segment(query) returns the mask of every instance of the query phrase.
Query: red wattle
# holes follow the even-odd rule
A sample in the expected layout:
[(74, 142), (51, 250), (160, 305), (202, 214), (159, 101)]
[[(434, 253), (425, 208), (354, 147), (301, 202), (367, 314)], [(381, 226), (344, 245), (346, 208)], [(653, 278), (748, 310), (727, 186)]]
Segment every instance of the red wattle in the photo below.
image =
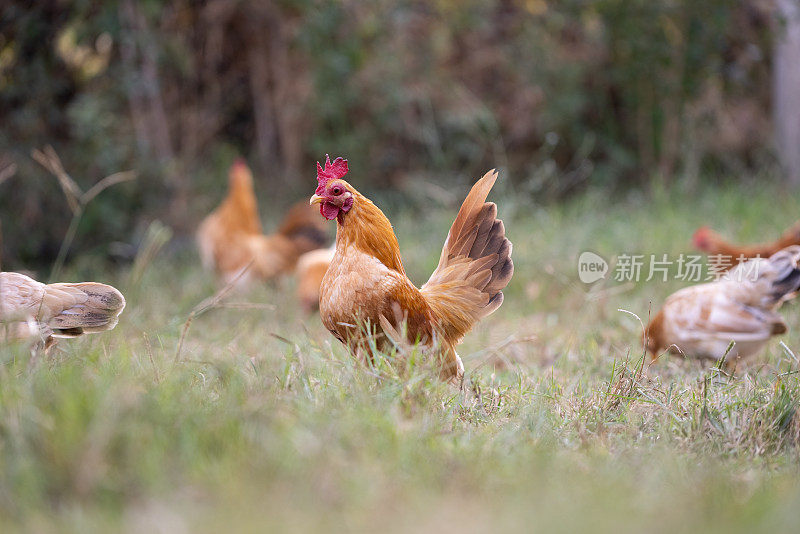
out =
[(322, 216), (329, 220), (336, 219), (339, 212), (340, 208), (329, 202), (323, 202), (320, 206), (320, 212)]

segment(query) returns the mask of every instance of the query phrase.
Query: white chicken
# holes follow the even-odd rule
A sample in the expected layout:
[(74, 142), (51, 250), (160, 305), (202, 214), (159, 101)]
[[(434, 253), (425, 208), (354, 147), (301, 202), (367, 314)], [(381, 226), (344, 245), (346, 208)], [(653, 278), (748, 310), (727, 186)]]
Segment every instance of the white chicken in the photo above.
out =
[(48, 349), (55, 343), (55, 338), (70, 338), (114, 329), (126, 303), (122, 294), (115, 288), (104, 284), (92, 282), (43, 284), (23, 274), (12, 272), (0, 272), (0, 326), (3, 338), (13, 341), (30, 339)]
[(655, 359), (663, 350), (696, 358), (720, 359), (732, 341), (734, 345), (728, 357), (741, 359), (748, 358), (758, 353), (772, 336), (785, 333), (788, 329), (777, 310), (783, 302), (794, 297), (800, 286), (800, 246), (794, 245), (779, 251), (768, 258), (756, 258), (740, 264), (716, 281), (682, 289), (670, 296), (646, 328), (645, 335), (647, 349)]

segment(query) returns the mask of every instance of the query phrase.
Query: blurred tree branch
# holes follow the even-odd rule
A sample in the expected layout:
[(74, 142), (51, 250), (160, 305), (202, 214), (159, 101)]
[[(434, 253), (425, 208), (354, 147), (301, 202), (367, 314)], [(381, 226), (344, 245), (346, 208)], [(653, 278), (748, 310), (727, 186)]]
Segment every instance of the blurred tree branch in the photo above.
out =
[(132, 171), (119, 172), (103, 178), (84, 193), (77, 184), (64, 169), (59, 157), (53, 148), (48, 145), (42, 150), (35, 149), (32, 153), (32, 157), (46, 169), (57, 178), (72, 213), (72, 217), (50, 274), (50, 282), (55, 281), (59, 276), (68, 252), (74, 240), (78, 226), (86, 206), (104, 190), (114, 185), (136, 179), (136, 173)]
[(15, 163), (11, 163), (0, 170), (0, 185), (15, 174), (17, 170), (17, 167)]

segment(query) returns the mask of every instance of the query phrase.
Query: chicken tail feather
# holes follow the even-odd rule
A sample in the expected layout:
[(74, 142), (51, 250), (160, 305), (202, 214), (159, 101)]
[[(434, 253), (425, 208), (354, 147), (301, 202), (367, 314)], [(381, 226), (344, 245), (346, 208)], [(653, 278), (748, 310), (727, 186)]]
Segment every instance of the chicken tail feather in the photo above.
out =
[(800, 246), (794, 245), (781, 250), (772, 255), (768, 260), (771, 268), (774, 269), (775, 275), (771, 285), (770, 297), (776, 302), (787, 300), (795, 295), (800, 289)]
[(506, 237), (503, 222), (497, 218), (497, 206), (486, 199), (497, 178), (497, 172), (491, 169), (474, 185), (461, 207), (449, 232), (443, 248), (438, 266), (421, 290), (446, 338), (450, 340), (458, 340), (470, 330), (477, 321), (495, 311), (502, 303), (504, 297), (502, 291), (510, 281), (514, 270), (511, 258), (512, 244)]
[(57, 337), (75, 337), (82, 334), (100, 332), (112, 329), (118, 323), (118, 318), (126, 304), (124, 297), (117, 289), (108, 285), (91, 282), (84, 283), (59, 283), (46, 286), (42, 304), (44, 308), (56, 311), (47, 324), (53, 331), (53, 335)]
[(327, 227), (326, 222), (315, 208), (309, 206), (307, 202), (303, 201), (295, 204), (290, 208), (278, 229), (277, 233), (290, 239), (295, 246), (298, 255), (313, 250), (326, 247), (328, 242)]

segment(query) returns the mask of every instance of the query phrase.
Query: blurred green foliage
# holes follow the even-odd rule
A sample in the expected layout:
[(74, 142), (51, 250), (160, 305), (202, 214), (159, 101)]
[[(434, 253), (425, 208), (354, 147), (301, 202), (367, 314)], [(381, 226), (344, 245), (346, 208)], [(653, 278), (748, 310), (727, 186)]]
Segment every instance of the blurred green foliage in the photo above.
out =
[(51, 260), (70, 217), (54, 179), (29, 158), (32, 149), (52, 144), (75, 180), (84, 188), (116, 170), (137, 169), (139, 180), (108, 191), (88, 208), (77, 239), (84, 250), (117, 240), (133, 243), (153, 218), (163, 218), (184, 235), (221, 198), (226, 167), (235, 154), (246, 155), (256, 171), (258, 193), (272, 200), (266, 216), (311, 190), (315, 160), (327, 153), (349, 157), (356, 186), (367, 189), (398, 186), (410, 177), (429, 178), (443, 185), (465, 182), (492, 167), (503, 167), (521, 194), (558, 198), (591, 185), (614, 188), (644, 185), (655, 176), (667, 183), (680, 176), (747, 171), (761, 164), (769, 153), (770, 11), (760, 0), (637, 0), (345, 1), (135, 0), (39, 2), (9, 0), (0, 11), (0, 166), (17, 163), (18, 175), (0, 186), (5, 255), (14, 263), (25, 265)]

